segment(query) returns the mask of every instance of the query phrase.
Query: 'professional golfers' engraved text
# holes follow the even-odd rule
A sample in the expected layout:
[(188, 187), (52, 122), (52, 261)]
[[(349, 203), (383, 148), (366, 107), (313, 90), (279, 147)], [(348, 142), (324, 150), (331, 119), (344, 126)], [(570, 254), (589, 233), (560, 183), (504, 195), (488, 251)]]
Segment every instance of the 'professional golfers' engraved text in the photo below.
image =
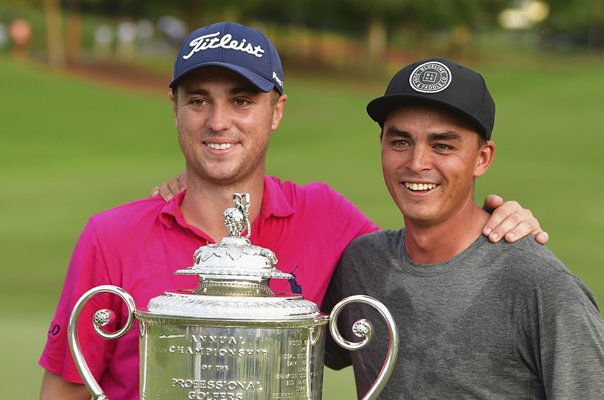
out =
[(187, 60), (195, 54), (195, 53), (209, 49), (221, 48), (239, 51), (253, 55), (261, 59), (265, 50), (259, 45), (254, 46), (245, 39), (240, 41), (233, 39), (231, 34), (226, 34), (219, 38), (220, 32), (215, 33), (201, 36), (192, 40), (189, 45), (192, 49), (188, 54), (183, 56), (183, 59)]
[(172, 378), (172, 387), (192, 389), (188, 394), (187, 399), (202, 400), (242, 400), (247, 397), (244, 395), (249, 392), (260, 392), (264, 390), (262, 386), (261, 382), (253, 382), (233, 380), (208, 380), (198, 379)]

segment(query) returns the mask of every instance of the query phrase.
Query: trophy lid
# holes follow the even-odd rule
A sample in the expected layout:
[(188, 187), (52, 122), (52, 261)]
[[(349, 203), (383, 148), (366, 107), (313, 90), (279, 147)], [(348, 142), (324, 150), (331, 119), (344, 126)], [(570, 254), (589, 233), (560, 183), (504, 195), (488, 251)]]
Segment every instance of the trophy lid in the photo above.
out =
[[(250, 244), (251, 226), (249, 220), (250, 197), (248, 193), (234, 193), (233, 198), (234, 207), (228, 208), (224, 213), (225, 226), (230, 234), (218, 243), (200, 247), (193, 255), (194, 265), (175, 271), (180, 275), (199, 275), (199, 284), (195, 290), (189, 291), (168, 292), (150, 301), (147, 308), (153, 314), (191, 317), (196, 318), (224, 318), (245, 319), (253, 316), (267, 319), (316, 317), (319, 313), (318, 306), (299, 295), (281, 293), (276, 296), (269, 287), (269, 280), (273, 278), (288, 279), (294, 276), (276, 269), (277, 259), (273, 251)], [(243, 231), (247, 231), (246, 237), (242, 236)]]
[[(251, 244), (249, 238), (251, 234), (251, 226), (249, 219), (250, 197), (248, 193), (234, 193), (233, 198), (234, 207), (228, 208), (224, 213), (224, 221), (229, 235), (216, 244), (210, 244), (199, 248), (193, 255), (194, 265), (185, 269), (178, 270), (175, 274), (186, 275), (198, 275), (200, 279), (200, 286), (195, 293), (219, 294), (229, 295), (232, 291), (215, 291), (210, 288), (218, 286), (239, 287), (237, 294), (241, 295), (244, 287), (248, 288), (256, 283), (261, 291), (252, 291), (251, 295), (258, 295), (263, 293), (269, 296), (273, 294), (268, 287), (268, 280), (273, 278), (288, 279), (293, 275), (276, 270), (277, 259), (274, 253), (270, 250)], [(247, 231), (246, 237), (242, 237), (243, 231)]]
[[(270, 250), (257, 246), (252, 245), (249, 240), (251, 233), (251, 226), (249, 220), (250, 197), (248, 193), (235, 193), (233, 197), (234, 207), (228, 208), (224, 213), (225, 226), (230, 234), (218, 243), (200, 247), (194, 254), (194, 266), (176, 271), (176, 274), (187, 275), (198, 275), (202, 278), (208, 279), (212, 278), (236, 281), (243, 279), (248, 280), (261, 280), (274, 278), (289, 279), (293, 275), (276, 270), (277, 260), (275, 254)], [(244, 230), (248, 231), (245, 237), (241, 236)]]

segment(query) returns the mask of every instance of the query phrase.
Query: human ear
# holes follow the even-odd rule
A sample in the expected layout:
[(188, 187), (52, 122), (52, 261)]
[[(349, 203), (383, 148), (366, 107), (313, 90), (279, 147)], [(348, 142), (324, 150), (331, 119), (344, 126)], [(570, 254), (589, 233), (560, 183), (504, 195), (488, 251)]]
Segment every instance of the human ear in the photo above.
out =
[(277, 101), (273, 111), (273, 117), (271, 127), (272, 130), (276, 130), (278, 127), (282, 118), (284, 110), (285, 104), (286, 104), (288, 99), (287, 95), (283, 94), (285, 95), (281, 95)]
[(170, 90), (168, 94), (170, 100), (172, 105), (173, 116), (176, 118), (176, 99), (175, 94), (173, 90)]
[(476, 162), (474, 170), (474, 177), (479, 177), (485, 174), (488, 169), (493, 162), (495, 153), (496, 147), (494, 142), (489, 140), (484, 144), (480, 148), (477, 155)]

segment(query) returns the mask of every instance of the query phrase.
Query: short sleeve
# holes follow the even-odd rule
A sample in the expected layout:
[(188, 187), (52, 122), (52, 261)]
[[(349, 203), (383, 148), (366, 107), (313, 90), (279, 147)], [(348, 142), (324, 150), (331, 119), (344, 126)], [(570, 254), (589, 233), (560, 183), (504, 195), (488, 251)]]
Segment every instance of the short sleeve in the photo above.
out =
[(600, 316), (597, 304), (591, 293), (584, 283), (569, 273), (556, 272), (543, 279), (537, 289), (527, 296), (527, 304), (523, 313), (521, 325), (519, 329), (519, 349), (521, 358), (535, 369), (538, 375), (542, 376), (544, 388), (548, 399), (589, 399), (604, 398), (604, 324)]
[[(82, 382), (72, 357), (68, 342), (68, 328), (70, 316), (77, 301), (85, 292), (94, 287), (110, 283), (103, 255), (98, 240), (94, 226), (94, 222), (90, 220), (83, 231), (77, 243), (72, 256), (56, 312), (50, 324), (47, 341), (39, 362), (42, 367), (61, 376), (68, 381), (78, 383)], [(110, 342), (99, 337), (94, 330), (92, 324), (92, 316), (97, 310), (105, 308), (116, 310), (115, 297), (107, 294), (100, 294), (92, 298), (83, 309), (79, 317), (78, 330), (79, 341), (86, 361), (96, 379), (99, 380), (106, 366), (114, 345)], [(107, 331), (115, 330), (115, 323), (105, 327)]]

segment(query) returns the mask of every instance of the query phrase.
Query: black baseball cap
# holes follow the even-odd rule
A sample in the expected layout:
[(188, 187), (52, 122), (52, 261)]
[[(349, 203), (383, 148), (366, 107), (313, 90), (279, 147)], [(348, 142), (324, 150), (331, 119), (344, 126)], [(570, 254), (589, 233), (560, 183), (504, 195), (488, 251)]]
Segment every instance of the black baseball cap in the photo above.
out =
[(480, 74), (468, 68), (443, 58), (436, 58), (416, 62), (403, 68), (395, 74), (388, 86), (384, 95), (373, 100), (367, 105), (367, 111), (370, 117), (382, 127), (387, 116), (397, 108), (407, 105), (428, 105), (440, 107), (450, 111), (466, 119), (476, 128), (478, 133), (486, 139), (490, 139), (494, 125), (495, 109), (495, 104), (489, 92), (484, 79)]

